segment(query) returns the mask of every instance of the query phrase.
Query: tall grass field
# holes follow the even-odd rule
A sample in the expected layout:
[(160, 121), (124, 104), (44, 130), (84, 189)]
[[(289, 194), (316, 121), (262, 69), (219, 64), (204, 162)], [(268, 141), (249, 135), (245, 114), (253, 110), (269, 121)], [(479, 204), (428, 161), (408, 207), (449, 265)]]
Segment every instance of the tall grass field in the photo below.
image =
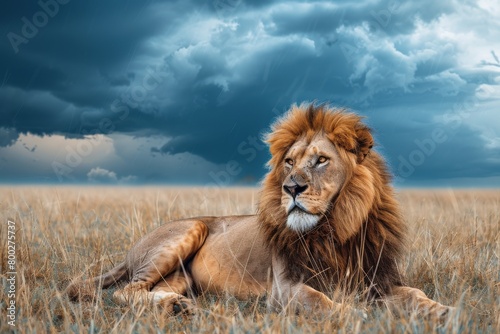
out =
[[(444, 304), (454, 306), (458, 309), (444, 322), (409, 314), (392, 314), (383, 306), (354, 305), (367, 310), (367, 319), (351, 314), (334, 314), (330, 316), (284, 315), (267, 312), (265, 300), (240, 301), (225, 295), (200, 295), (195, 299), (200, 311), (192, 317), (170, 316), (159, 309), (147, 305), (123, 306), (115, 304), (112, 299), (113, 288), (100, 291), (94, 300), (80, 303), (70, 302), (63, 292), (68, 283), (75, 278), (99, 275), (121, 261), (132, 244), (154, 228), (175, 219), (209, 215), (251, 214), (256, 211), (259, 193), (257, 188), (229, 188), (225, 189), (150, 187), (56, 187), (2, 186), (0, 190), (0, 271), (3, 288), (0, 292), (0, 332), (37, 333), (180, 333), (334, 333), (338, 332), (361, 333), (500, 333), (500, 190), (400, 190), (398, 195), (409, 229), (407, 253), (399, 264), (409, 286), (420, 288), (432, 298)], [(356, 298), (347, 301), (356, 304)]]

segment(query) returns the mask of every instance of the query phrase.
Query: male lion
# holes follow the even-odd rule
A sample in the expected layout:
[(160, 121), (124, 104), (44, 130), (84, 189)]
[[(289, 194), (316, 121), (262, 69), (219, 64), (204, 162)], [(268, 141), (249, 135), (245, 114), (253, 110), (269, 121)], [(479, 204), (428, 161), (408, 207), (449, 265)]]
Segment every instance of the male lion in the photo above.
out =
[(124, 261), (102, 276), (70, 284), (66, 291), (72, 300), (84, 298), (89, 289), (99, 286), (106, 288), (122, 281), (127, 283), (114, 293), (114, 299), (120, 303), (141, 302), (153, 302), (163, 306), (171, 313), (192, 312), (193, 302), (186, 295), (188, 291), (209, 292), (227, 292), (241, 299), (262, 295), (269, 291), (268, 302), (273, 309), (281, 309), (329, 312), (337, 310), (341, 306), (326, 295), (336, 289), (352, 292), (358, 291), (368, 300), (382, 300), (390, 306), (424, 314), (444, 315), (451, 309), (430, 299), (419, 289), (403, 286), (397, 264), (403, 249), (403, 239), (406, 229), (390, 184), (390, 177), (382, 157), (372, 150), (373, 140), (369, 130), (357, 115), (323, 105), (303, 105), (295, 106), (272, 126), (272, 131), (267, 138), (272, 156), (269, 162), (270, 172), (265, 176), (257, 216), (202, 217), (170, 222), (156, 229), (138, 241), (129, 252)]

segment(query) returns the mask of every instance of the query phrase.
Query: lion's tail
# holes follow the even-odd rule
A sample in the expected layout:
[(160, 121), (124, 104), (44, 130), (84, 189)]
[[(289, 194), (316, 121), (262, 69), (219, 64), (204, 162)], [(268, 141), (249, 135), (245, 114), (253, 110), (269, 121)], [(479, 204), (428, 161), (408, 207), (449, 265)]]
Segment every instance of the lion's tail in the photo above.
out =
[(72, 301), (89, 301), (94, 300), (96, 292), (96, 288), (107, 288), (125, 279), (127, 275), (127, 269), (124, 261), (103, 275), (85, 280), (77, 280), (69, 284), (65, 291), (65, 292)]

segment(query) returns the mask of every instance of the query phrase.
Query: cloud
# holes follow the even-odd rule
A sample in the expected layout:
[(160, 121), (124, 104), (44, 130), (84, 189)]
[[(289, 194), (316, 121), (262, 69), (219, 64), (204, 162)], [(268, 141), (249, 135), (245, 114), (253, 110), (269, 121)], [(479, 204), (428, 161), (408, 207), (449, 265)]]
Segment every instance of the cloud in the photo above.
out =
[(18, 88), (8, 86), (0, 88), (0, 103), (2, 106), (2, 113), (0, 113), (0, 124), (10, 127), (13, 127), (16, 131), (25, 133), (28, 132), (41, 135), (45, 134), (64, 133), (78, 135), (80, 126), (85, 120), (86, 116), (92, 109), (79, 108), (74, 105), (61, 100), (56, 97), (49, 91), (33, 91), (29, 92)]
[[(125, 3), (115, 1), (96, 4), (72, 2), (60, 8), (59, 13), (15, 54), (7, 38), (0, 41), (2, 83), (0, 87), (0, 147), (11, 163), (38, 159), (40, 174), (45, 171), (44, 179), (55, 178), (50, 167), (39, 165), (46, 160), (40, 153), (56, 142), (61, 143), (53, 160), (66, 165), (67, 146), (76, 149), (77, 142), (85, 143), (92, 134), (105, 134), (112, 154), (104, 156), (98, 147), (76, 167), (69, 167), (76, 180), (85, 180), (89, 171), (96, 166), (116, 174), (116, 182), (123, 175), (135, 175), (138, 182), (193, 180), (206, 183), (211, 180), (208, 171), (224, 169), (229, 161), (236, 161), (244, 168), (236, 178), (261, 178), (268, 155), (265, 150), (248, 152), (249, 138), (259, 137), (274, 119), (293, 103), (306, 100), (329, 101), (336, 105), (349, 107), (367, 116), (392, 164), (397, 166), (399, 156), (413, 151), (415, 139), (421, 138), (456, 106), (473, 99), (477, 108), (457, 132), (456, 138), (466, 137), (468, 141), (450, 140), (449, 155), (433, 154), (413, 174), (412, 178), (441, 177), (438, 166), (453, 162), (465, 166), (455, 175), (488, 175), (497, 165), (485, 164), (481, 170), (460, 162), (460, 153), (473, 148), (478, 155), (473, 161), (488, 160), (497, 144), (500, 130), (494, 113), (500, 105), (497, 95), (500, 68), (498, 62), (500, 29), (496, 7), (487, 1), (465, 3), (425, 1), (421, 3), (381, 1), (340, 2), (274, 1), (267, 2), (219, 1), (202, 5), (189, 1), (167, 1), (147, 2), (132, 0)], [(41, 8), (35, 3), (24, 7), (6, 5), (0, 16), (0, 32), (20, 32), (23, 16), (29, 17)], [(4, 178), (16, 176), (16, 167), (3, 162)], [(33, 152), (19, 151), (18, 141), (32, 141), (25, 147), (37, 149)], [(129, 143), (134, 149), (127, 149), (123, 143)], [(148, 161), (141, 165), (129, 161)]]
[(90, 170), (87, 174), (88, 181), (92, 183), (111, 184), (133, 184), (137, 182), (137, 176), (131, 175), (119, 178), (115, 172), (99, 167), (95, 167)]
[(88, 179), (90, 182), (105, 183), (116, 183), (118, 179), (116, 173), (99, 167), (95, 167), (97, 168), (92, 168), (87, 174)]
[(0, 127), (0, 147), (13, 145), (17, 140), (19, 136), (19, 134), (15, 128), (10, 128)]

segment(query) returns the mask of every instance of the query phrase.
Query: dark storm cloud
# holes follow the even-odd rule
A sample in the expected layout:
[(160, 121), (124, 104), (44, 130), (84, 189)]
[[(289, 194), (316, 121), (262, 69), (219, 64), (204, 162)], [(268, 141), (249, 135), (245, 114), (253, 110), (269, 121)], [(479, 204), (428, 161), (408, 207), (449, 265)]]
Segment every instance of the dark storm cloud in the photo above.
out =
[(364, 23), (373, 32), (391, 35), (405, 34), (414, 30), (417, 20), (428, 22), (435, 20), (444, 14), (454, 11), (452, 2), (445, 1), (437, 3), (433, 1), (424, 1), (417, 3), (412, 3), (400, 1), (359, 1), (354, 6), (352, 2), (332, 2), (310, 3), (284, 2), (268, 11), (267, 19), (274, 25), (273, 33), (285, 35), (292, 33), (313, 33), (324, 34), (328, 37), (332, 38), (331, 34), (341, 25), (350, 26), (358, 26)]
[(19, 136), (19, 134), (16, 129), (8, 128), (0, 128), (0, 147), (12, 145), (14, 143), (15, 143)]
[[(424, 117), (415, 120), (413, 126), (408, 121), (410, 117), (406, 118), (407, 126), (400, 124), (397, 119), (392, 118), (394, 129), (388, 131), (389, 126), (385, 125), (385, 132), (376, 131), (376, 137), (381, 142), (386, 144), (382, 147), (377, 149), (382, 152), (388, 161), (399, 185), (408, 186), (418, 186), (422, 181), (425, 185), (429, 185), (429, 179), (441, 179), (441, 185), (453, 186), (457, 179), (464, 177), (474, 178), (478, 175), (485, 177), (499, 176), (498, 168), (500, 161), (500, 150), (488, 147), (488, 143), (483, 137), (482, 133), (467, 126), (468, 121), (475, 116), (472, 110), (460, 110), (452, 112), (445, 117), (446, 122), (430, 122)], [(374, 126), (380, 129), (384, 129), (379, 120)]]
[(28, 132), (41, 135), (55, 133), (53, 132), (77, 133), (78, 122), (81, 116), (81, 110), (77, 110), (73, 107), (55, 98), (50, 92), (44, 91), (38, 91), (29, 93), (18, 88), (10, 87), (5, 87), (0, 92), (0, 102), (2, 106), (2, 112), (0, 115), (0, 124), (7, 127), (11, 126), (20, 132)]
[[(36, 14), (45, 12), (37, 2), (33, 2), (29, 5), (21, 6), (11, 1), (3, 9), (0, 27), (3, 37), (13, 33), (26, 39), (26, 43), (17, 45), (6, 38), (1, 39), (0, 49), (2, 54), (1, 72), (4, 76), (3, 84), (27, 90), (46, 90), (66, 102), (85, 107), (104, 107), (115, 94), (111, 88), (121, 82), (126, 84), (129, 77), (134, 75), (133, 70), (127, 70), (128, 63), (135, 55), (144, 52), (144, 41), (162, 31), (169, 25), (177, 23), (179, 11), (183, 11), (188, 2), (172, 3), (161, 3), (146, 1), (96, 1), (86, 2), (66, 0), (67, 4), (60, 4), (54, 0), (46, 0), (40, 2), (50, 4), (50, 8), (60, 7), (54, 17), (49, 16), (46, 24), (37, 28), (34, 18)], [(24, 29), (26, 20), (36, 29), (30, 36), (22, 33), (31, 29)], [(158, 7), (162, 8), (161, 15), (157, 12)]]
[[(407, 159), (415, 147), (415, 141), (436, 124), (435, 118), (475, 94), (480, 84), (497, 85), (493, 58), (483, 62), (481, 68), (462, 68), (457, 56), (460, 51), (459, 41), (445, 34), (439, 35), (429, 27), (447, 15), (457, 12), (457, 5), (451, 1), (410, 3), (393, 1), (329, 2), (310, 2), (220, 0), (203, 3), (184, 1), (71, 1), (41, 0), (59, 8), (32, 37), (23, 36), (23, 26), (44, 9), (37, 3), (21, 6), (12, 1), (6, 2), (0, 15), (2, 61), (0, 66), (3, 82), (0, 88), (0, 146), (12, 146), (21, 132), (44, 136), (58, 134), (78, 139), (88, 133), (124, 134), (138, 138), (157, 136), (165, 139), (150, 146), (148, 152), (153, 156), (195, 155), (224, 169), (229, 161), (236, 161), (241, 168), (233, 180), (261, 178), (268, 154), (255, 140), (268, 130), (270, 122), (296, 101), (329, 101), (336, 105), (351, 107), (368, 116), (368, 120), (377, 130), (380, 145), (394, 169), (398, 168), (401, 156)], [(495, 162), (480, 162), (492, 152), (481, 132), (463, 124), (409, 175), (408, 180), (453, 176), (495, 175)], [(457, 152), (471, 150), (467, 164), (460, 163)], [(448, 173), (442, 172), (443, 161), (459, 167)], [(25, 38), (28, 42), (15, 45), (12, 33)], [(146, 173), (138, 164), (136, 174)], [(206, 179), (214, 181), (208, 170)], [(86, 177), (88, 170), (79, 174)]]

